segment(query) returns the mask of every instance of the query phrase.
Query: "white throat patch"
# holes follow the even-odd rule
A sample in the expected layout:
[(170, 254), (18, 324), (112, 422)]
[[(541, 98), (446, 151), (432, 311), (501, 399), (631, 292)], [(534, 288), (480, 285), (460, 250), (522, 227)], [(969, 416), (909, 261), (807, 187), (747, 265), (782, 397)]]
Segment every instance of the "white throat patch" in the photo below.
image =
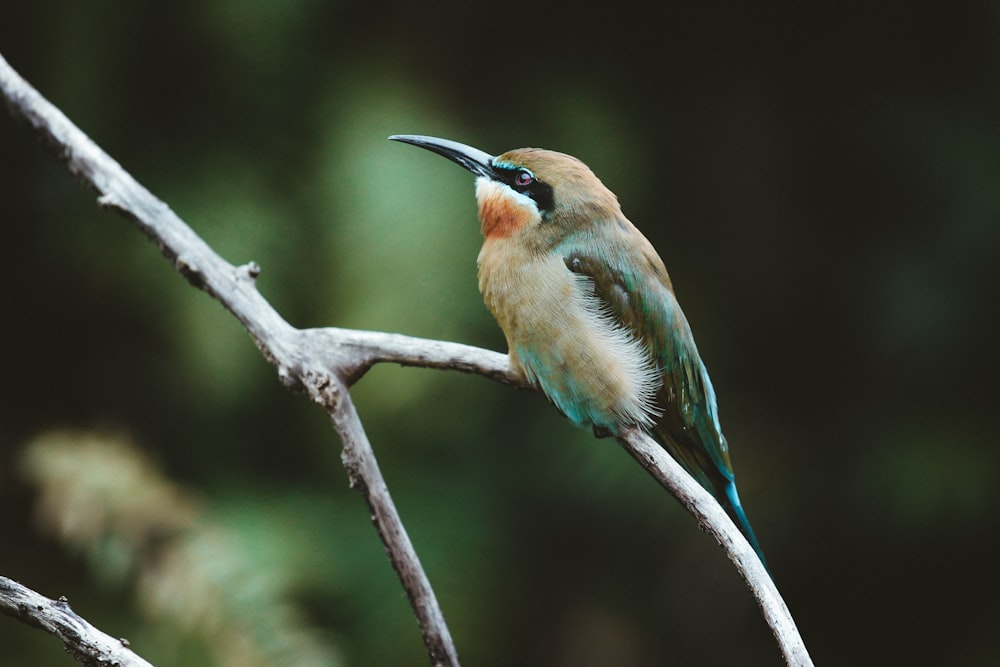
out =
[(481, 202), (485, 199), (490, 198), (503, 198), (508, 200), (513, 204), (519, 207), (529, 207), (535, 216), (540, 217), (536, 202), (530, 197), (522, 193), (518, 192), (506, 184), (493, 180), (484, 176), (481, 176), (476, 179), (476, 196), (478, 201)]

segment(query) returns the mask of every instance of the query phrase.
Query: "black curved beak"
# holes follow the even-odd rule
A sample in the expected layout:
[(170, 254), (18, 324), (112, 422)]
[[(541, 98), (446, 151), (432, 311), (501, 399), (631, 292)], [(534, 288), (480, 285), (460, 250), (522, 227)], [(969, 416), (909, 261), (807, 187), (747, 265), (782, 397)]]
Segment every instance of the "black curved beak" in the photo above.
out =
[(484, 176), (488, 178), (495, 178), (495, 173), (493, 167), (494, 156), (472, 147), (451, 140), (419, 135), (391, 135), (388, 139), (418, 146), (443, 156), (455, 162), (478, 176)]

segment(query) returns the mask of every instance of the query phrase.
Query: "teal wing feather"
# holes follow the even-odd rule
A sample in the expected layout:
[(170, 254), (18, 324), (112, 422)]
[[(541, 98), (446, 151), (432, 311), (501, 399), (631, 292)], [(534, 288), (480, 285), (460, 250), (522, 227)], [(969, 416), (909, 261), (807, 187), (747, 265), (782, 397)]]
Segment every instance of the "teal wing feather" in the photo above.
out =
[[(727, 445), (719, 427), (714, 392), (694, 342), (688, 323), (675, 298), (665, 271), (650, 271), (653, 266), (663, 267), (658, 258), (613, 257), (605, 253), (596, 254), (591, 250), (567, 248), (563, 258), (568, 269), (593, 281), (595, 294), (611, 314), (638, 337), (649, 351), (662, 373), (662, 384), (658, 394), (658, 407), (662, 412), (654, 430), (674, 456), (705, 486), (714, 492), (717, 483), (734, 478)], [(646, 264), (644, 272), (636, 258)]]
[(593, 280), (595, 294), (609, 312), (642, 341), (661, 370), (662, 382), (657, 398), (658, 407), (662, 412), (651, 432), (654, 437), (707, 491), (711, 492), (733, 518), (760, 555), (761, 551), (736, 493), (733, 470), (726, 441), (720, 426), (714, 390), (698, 351), (688, 323), (675, 297), (670, 280), (662, 261), (645, 238), (631, 226), (619, 225), (619, 229), (630, 237), (612, 245), (588, 234), (585, 238), (569, 239), (560, 248), (568, 270)]

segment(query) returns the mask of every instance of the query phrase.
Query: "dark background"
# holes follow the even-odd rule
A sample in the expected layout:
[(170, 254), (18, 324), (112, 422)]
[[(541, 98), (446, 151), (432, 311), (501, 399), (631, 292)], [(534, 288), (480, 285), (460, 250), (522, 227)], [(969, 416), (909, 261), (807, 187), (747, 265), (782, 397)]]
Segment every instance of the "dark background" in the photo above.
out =
[[(743, 499), (788, 604), (817, 665), (997, 665), (998, 557), (997, 287), (1000, 283), (1000, 11), (996, 3), (771, 3), (766, 9), (716, 3), (510, 4), (283, 1), (71, 2), (49, 0), (0, 6), (0, 54), (228, 260), (261, 264), (260, 289), (292, 324), (385, 330), (503, 349), (503, 338), (476, 293), (477, 222), (470, 174), (437, 157), (384, 139), (393, 132), (441, 135), (493, 152), (534, 144), (575, 154), (595, 169), (666, 261), (717, 390)], [(0, 381), (0, 572), (53, 597), (66, 594), (81, 614), (158, 665), (257, 664), (227, 646), (192, 612), (200, 596), (241, 600), (221, 615), (239, 625), (251, 607), (270, 619), (282, 614), (345, 665), (426, 665), (418, 631), (358, 495), (348, 488), (336, 437), (321, 410), (283, 389), (246, 334), (208, 297), (191, 289), (134, 227), (99, 208), (21, 123), (0, 116), (0, 196), (3, 372)], [(748, 591), (712, 539), (615, 444), (574, 429), (538, 396), (461, 374), (378, 366), (353, 392), (389, 483), (467, 665), (780, 665), (780, 655)], [(53, 429), (130, 440), (166, 484), (198, 505), (199, 522), (217, 527), (229, 539), (197, 553), (184, 573), (214, 566), (220, 590), (171, 583), (180, 611), (169, 617), (147, 599), (156, 558), (178, 542), (136, 539), (110, 519), (84, 538), (50, 528), (71, 507), (89, 517), (86, 497), (45, 509), (30, 443)], [(0, 623), (0, 664), (73, 665), (55, 640), (9, 619)], [(78, 461), (61, 489), (96, 478)]]

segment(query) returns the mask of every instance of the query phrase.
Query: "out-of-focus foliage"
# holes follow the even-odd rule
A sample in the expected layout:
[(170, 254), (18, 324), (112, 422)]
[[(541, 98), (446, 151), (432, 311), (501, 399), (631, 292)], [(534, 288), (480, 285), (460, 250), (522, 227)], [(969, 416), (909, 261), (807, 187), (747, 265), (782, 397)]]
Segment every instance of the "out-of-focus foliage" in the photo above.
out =
[(308, 581), (309, 553), (315, 545), (315, 537), (288, 527), (273, 510), (247, 519), (237, 515), (224, 522), (205, 514), (187, 492), (170, 483), (133, 444), (119, 437), (53, 431), (28, 444), (23, 455), (22, 477), (38, 490), (37, 523), (70, 551), (85, 556), (99, 582), (119, 586), (133, 580), (148, 629), (138, 635), (164, 653), (166, 661), (180, 663), (202, 654), (214, 665), (237, 667), (266, 667), (284, 665), (331, 667), (342, 663), (338, 653), (315, 629), (304, 625), (302, 612), (288, 597), (295, 587)]
[[(994, 408), (1000, 243), (1000, 9), (992, 5), (621, 3), (606, 8), (405, 3), (178, 1), (172, 3), (43, 0), (0, 4), (0, 54), (229, 260), (261, 264), (260, 289), (294, 325), (383, 329), (503, 349), (503, 340), (476, 291), (477, 222), (470, 175), (436, 156), (384, 140), (396, 132), (452, 137), (491, 152), (535, 144), (576, 154), (593, 167), (664, 256), (713, 378), (745, 503), (770, 564), (818, 665), (995, 664), (997, 530), (1000, 423)], [(0, 571), (52, 597), (67, 594), (78, 611), (107, 632), (128, 637), (157, 666), (225, 664), (182, 627), (145, 612), (185, 607), (181, 593), (271, 597), (274, 606), (239, 605), (244, 629), (269, 618), (296, 644), (299, 626), (311, 628), (350, 665), (425, 664), (419, 634), (360, 499), (347, 486), (335, 437), (319, 409), (285, 390), (238, 324), (176, 274), (134, 227), (101, 211), (23, 126), (0, 117), (0, 222), (3, 227), (0, 438)], [(456, 374), (377, 366), (353, 392), (396, 501), (437, 592), (465, 663), (479, 665), (776, 665), (775, 645), (742, 583), (712, 541), (613, 444), (573, 429), (536, 395)], [(86, 514), (64, 494), (60, 516), (16, 463), (29, 442), (57, 428), (128, 433), (139, 448), (75, 472), (66, 494), (141, 459), (156, 461), (121, 514)], [(0, 663), (18, 666), (69, 661), (52, 639), (26, 627), (0, 622)], [(163, 519), (170, 531), (201, 531), (148, 576), (143, 528)], [(101, 526), (81, 550), (45, 528)], [(175, 488), (199, 502), (169, 510)]]

